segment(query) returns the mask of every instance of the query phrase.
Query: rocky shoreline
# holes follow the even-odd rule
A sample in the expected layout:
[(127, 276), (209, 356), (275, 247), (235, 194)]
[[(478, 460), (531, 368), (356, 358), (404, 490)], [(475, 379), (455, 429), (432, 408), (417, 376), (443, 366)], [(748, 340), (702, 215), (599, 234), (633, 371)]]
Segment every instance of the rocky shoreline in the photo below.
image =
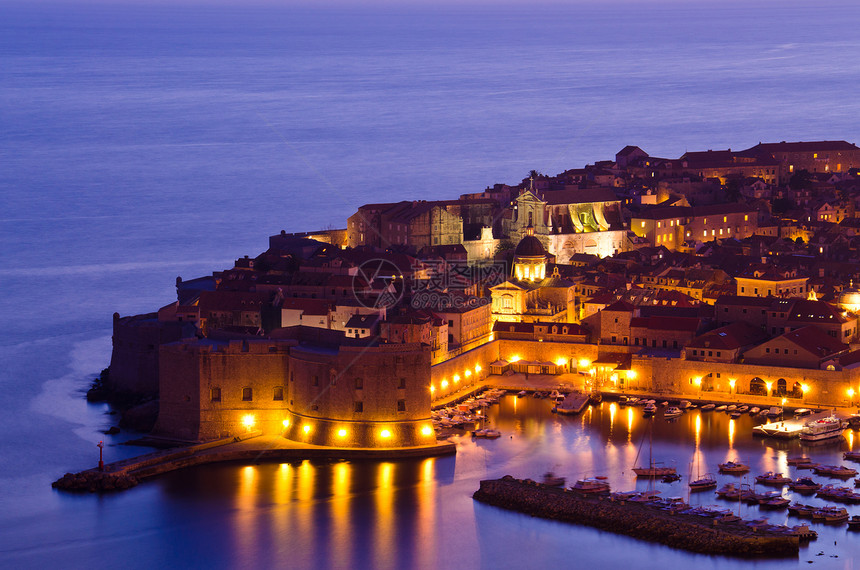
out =
[(742, 557), (785, 557), (798, 555), (800, 540), (798, 536), (765, 530), (737, 523), (721, 523), (714, 519), (651, 507), (646, 504), (629, 501), (616, 501), (607, 496), (585, 496), (570, 490), (551, 487), (529, 480), (518, 480), (508, 475), (500, 479), (481, 481), (480, 487), (473, 495), (474, 499), (487, 504), (543, 518), (585, 525), (694, 552)]

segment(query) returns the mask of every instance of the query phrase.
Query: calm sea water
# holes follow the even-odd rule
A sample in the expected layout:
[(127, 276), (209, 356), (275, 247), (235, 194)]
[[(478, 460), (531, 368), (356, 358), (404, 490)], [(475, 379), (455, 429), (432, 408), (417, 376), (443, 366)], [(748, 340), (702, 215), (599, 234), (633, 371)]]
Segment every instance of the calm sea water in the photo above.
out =
[[(675, 157), (687, 150), (747, 147), (761, 141), (828, 139), (860, 140), (856, 79), (860, 74), (859, 10), (854, 3), (580, 3), (573, 6), (369, 7), (341, 9), (188, 5), (0, 2), (0, 315), (0, 382), (4, 404), (0, 422), (0, 562), (5, 567), (180, 564), (185, 566), (472, 567), (678, 563), (710, 568), (736, 565), (578, 528), (534, 520), (473, 504), (470, 496), (483, 476), (537, 475), (556, 464), (571, 476), (603, 470), (623, 487), (638, 421), (628, 442), (622, 418), (607, 422), (608, 412), (567, 422), (536, 408), (509, 410), (497, 421), (514, 438), (477, 444), (464, 440), (457, 457), (415, 463), (223, 466), (178, 473), (115, 496), (71, 496), (53, 492), (48, 484), (65, 472), (90, 467), (98, 459), (95, 444), (115, 419), (106, 407), (86, 405), (81, 392), (109, 359), (111, 315), (151, 311), (172, 301), (175, 276), (194, 277), (230, 266), (234, 258), (266, 249), (268, 234), (343, 225), (360, 203), (415, 198), (448, 198), (499, 182), (517, 183), (531, 168), (550, 173), (611, 157), (626, 144), (638, 144), (651, 154)], [(742, 420), (733, 441), (758, 468), (770, 469), (782, 451), (750, 439)], [(690, 463), (695, 430), (681, 423), (659, 445), (682, 466)], [(728, 423), (699, 431), (711, 465), (728, 452)], [(843, 530), (835, 532), (817, 563), (854, 564)], [(108, 438), (109, 461), (142, 451), (118, 444), (132, 434)]]

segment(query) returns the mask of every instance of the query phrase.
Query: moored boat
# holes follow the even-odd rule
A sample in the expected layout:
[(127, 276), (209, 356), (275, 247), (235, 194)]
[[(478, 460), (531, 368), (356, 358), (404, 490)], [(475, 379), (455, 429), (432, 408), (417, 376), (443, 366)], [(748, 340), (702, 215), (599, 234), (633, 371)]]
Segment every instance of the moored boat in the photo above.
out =
[(761, 410), (760, 409), (759, 407), (755, 406), (754, 406), (750, 408), (748, 413), (753, 416), (759, 414)]
[(790, 490), (801, 493), (808, 492), (818, 491), (822, 486), (821, 484), (808, 477), (801, 477), (796, 480), (789, 483), (788, 486)]
[(585, 494), (591, 494), (610, 493), (610, 485), (605, 481), (594, 478), (586, 478), (577, 481), (570, 489), (573, 491)]
[(791, 465), (812, 464), (812, 459), (807, 456), (803, 455), (799, 456), (791, 457), (787, 459), (787, 464)]
[(727, 461), (729, 462), (722, 463), (718, 465), (720, 473), (744, 473), (750, 470), (749, 466), (739, 462), (733, 461)]
[(860, 462), (860, 452), (856, 451), (850, 451), (843, 453), (843, 459), (849, 460), (856, 461)]
[(727, 406), (725, 405), (720, 405), (715, 408), (715, 411), (722, 412), (720, 411), (725, 411), (727, 408)]
[(857, 470), (845, 466), (825, 465), (818, 465), (813, 467), (813, 471), (818, 474), (828, 475), (834, 477), (852, 477), (858, 474)]
[(824, 418), (807, 422), (800, 431), (800, 439), (806, 441), (817, 441), (841, 436), (845, 426), (843, 421), (833, 415)]
[(500, 437), (502, 433), (497, 430), (489, 428), (483, 428), (472, 431), (472, 435), (477, 438), (495, 439)]
[(711, 489), (717, 487), (717, 481), (713, 474), (708, 473), (696, 479), (689, 482), (689, 486), (691, 491), (695, 491)]
[(663, 414), (664, 418), (670, 419), (678, 417), (684, 413), (678, 407), (672, 406), (666, 409)]
[(541, 483), (545, 485), (555, 487), (559, 487), (564, 485), (566, 480), (564, 476), (557, 476), (551, 471), (547, 471), (543, 476)]
[(860, 530), (860, 515), (854, 515), (847, 521), (848, 527), (851, 530)]
[(781, 473), (768, 472), (766, 473), (755, 477), (756, 482), (765, 485), (777, 485), (781, 486), (792, 482), (791, 478), (786, 476)]
[(704, 404), (701, 408), (702, 411), (709, 411), (714, 409), (715, 408), (715, 404), (711, 403)]

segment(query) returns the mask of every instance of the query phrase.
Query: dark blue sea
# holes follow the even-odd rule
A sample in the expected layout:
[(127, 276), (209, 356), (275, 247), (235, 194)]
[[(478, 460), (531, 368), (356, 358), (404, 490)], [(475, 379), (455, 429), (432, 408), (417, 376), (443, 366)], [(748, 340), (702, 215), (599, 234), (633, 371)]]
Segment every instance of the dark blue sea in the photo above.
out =
[[(508, 474), (537, 477), (550, 468), (572, 477), (606, 474), (617, 489), (633, 487), (629, 471), (644, 423), (605, 407), (573, 421), (555, 417), (536, 400), (493, 411), (506, 438), (488, 442), (461, 441), (458, 456), (419, 462), (225, 465), (174, 473), (118, 495), (68, 495), (51, 490), (50, 483), (64, 473), (94, 466), (101, 438), (109, 461), (147, 451), (119, 444), (136, 434), (107, 437), (100, 432), (117, 422), (105, 405), (87, 405), (82, 394), (110, 357), (111, 315), (149, 312), (173, 301), (175, 277), (191, 278), (229, 267), (237, 257), (261, 253), (272, 233), (339, 227), (363, 202), (451, 198), (499, 183), (517, 183), (532, 169), (551, 174), (611, 157), (629, 143), (655, 156), (677, 157), (689, 150), (745, 148), (761, 141), (842, 139), (859, 143), (860, 9), (855, 2), (609, 1), (535, 3), (293, 3), (82, 1), (30, 2), (0, 1), (0, 316), (0, 566), (7, 568), (177, 567), (406, 568), (690, 567), (727, 568), (859, 567), (860, 540), (830, 528), (794, 561), (747, 562), (699, 556), (596, 531), (538, 520), (472, 503), (480, 479)], [(792, 450), (749, 437), (749, 420), (694, 417), (655, 432), (655, 451), (677, 462), (682, 473), (699, 452), (711, 466), (737, 453), (760, 471), (778, 468)], [(835, 461), (853, 439), (815, 452)]]

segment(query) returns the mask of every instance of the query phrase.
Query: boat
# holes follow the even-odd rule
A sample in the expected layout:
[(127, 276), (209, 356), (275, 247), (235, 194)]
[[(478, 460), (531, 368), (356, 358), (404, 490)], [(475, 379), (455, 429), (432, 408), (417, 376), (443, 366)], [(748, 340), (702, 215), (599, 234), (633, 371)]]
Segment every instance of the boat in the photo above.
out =
[(553, 389), (549, 394), (549, 398), (554, 400), (560, 397), (563, 397), (563, 395), (559, 393), (557, 389)]
[(756, 406), (754, 406), (749, 409), (749, 414), (754, 416), (760, 413), (760, 408)]
[(860, 515), (853, 515), (847, 522), (849, 530), (860, 530)]
[(841, 436), (845, 427), (845, 423), (840, 419), (832, 415), (821, 419), (811, 421), (806, 423), (800, 432), (800, 439), (804, 441), (817, 441)]
[(495, 439), (501, 437), (501, 432), (497, 430), (489, 428), (482, 428), (473, 431), (472, 434), (474, 437), (479, 438)]
[(807, 416), (812, 414), (813, 410), (806, 408), (799, 408), (794, 410), (793, 415), (797, 418), (799, 418)]
[(610, 485), (605, 481), (594, 478), (587, 478), (579, 480), (572, 486), (569, 488), (573, 491), (585, 494), (591, 494), (610, 493)]
[(668, 401), (664, 401), (660, 403), (660, 404), (661, 407), (665, 407), (669, 405), (669, 403)]
[(728, 406), (724, 405), (720, 405), (715, 408), (715, 411), (722, 412), (726, 410)]
[(860, 503), (860, 494), (852, 492), (848, 487), (837, 487), (833, 485), (826, 485), (817, 492), (816, 497), (818, 497), (851, 503)]
[(758, 413), (757, 415), (760, 417), (766, 416), (768, 415), (770, 410), (767, 408), (762, 408)]
[(669, 419), (675, 418), (680, 416), (684, 413), (678, 407), (672, 406), (666, 409), (663, 414), (664, 418)]
[(766, 493), (758, 498), (758, 503), (760, 507), (768, 509), (780, 509), (788, 507), (790, 503), (790, 500), (783, 497), (779, 491), (775, 491)]
[(672, 474), (669, 474), (662, 477), (661, 482), (666, 483), (671, 483), (677, 481), (681, 479), (680, 475), (676, 473)]
[(522, 390), (517, 393), (517, 397), (519, 398), (523, 397), (527, 395), (527, 391), (526, 390)]
[(782, 415), (783, 413), (783, 408), (778, 406), (773, 406), (768, 409), (768, 410), (766, 414), (768, 417), (777, 417)]
[(554, 487), (560, 487), (564, 485), (566, 480), (564, 476), (557, 476), (551, 471), (547, 471), (543, 476), (541, 483), (544, 485)]
[[(665, 466), (660, 466), (653, 461), (652, 454), (653, 420), (649, 421), (649, 462), (647, 467), (634, 467), (633, 470), (637, 477), (657, 478), (675, 474), (677, 470), (673, 467)], [(638, 457), (641, 451), (641, 447), (644, 442), (644, 436), (636, 457), (634, 463), (638, 461)]]
[(592, 391), (589, 395), (589, 401), (592, 403), (598, 404), (602, 402), (603, 398), (602, 393), (597, 391)]
[(834, 477), (852, 477), (858, 474), (857, 470), (845, 466), (823, 465), (818, 465), (813, 467), (813, 471), (818, 474), (828, 475)]
[(849, 460), (856, 461), (860, 462), (860, 452), (854, 451), (850, 451), (843, 453), (843, 459)]
[(709, 411), (714, 409), (715, 408), (715, 404), (711, 403), (710, 403), (703, 405), (701, 408), (702, 411)]
[(720, 473), (744, 473), (750, 470), (749, 466), (736, 461), (729, 461), (718, 465)]
[(731, 404), (726, 407), (726, 411), (731, 412), (736, 410), (737, 408), (738, 407), (734, 404)]
[(710, 489), (717, 487), (717, 481), (714, 475), (710, 473), (708, 473), (696, 479), (689, 482), (689, 486), (691, 491), (696, 491)]
[(692, 407), (692, 405), (690, 401), (685, 400), (681, 400), (679, 404), (678, 403), (678, 408), (682, 409), (687, 409), (691, 407)]
[(813, 520), (821, 520), (833, 523), (847, 521), (849, 516), (847, 511), (844, 507), (826, 506), (815, 510), (812, 514)]
[(736, 410), (730, 413), (730, 417), (734, 419), (735, 419), (739, 418), (742, 414), (742, 413)]
[(745, 405), (742, 405), (737, 408), (737, 412), (744, 413), (745, 413), (749, 410), (749, 406)]
[(657, 406), (653, 403), (647, 403), (643, 411), (647, 415), (651, 415), (657, 412)]
[(808, 541), (817, 539), (818, 535), (815, 530), (810, 529), (808, 525), (799, 525), (792, 527), (786, 531), (786, 534), (793, 536), (797, 536), (799, 540), (804, 541)]
[(812, 460), (807, 456), (803, 455), (799, 456), (791, 457), (787, 459), (787, 464), (796, 466), (806, 464), (811, 464)]
[(813, 513), (818, 507), (810, 505), (806, 505), (798, 503), (794, 503), (788, 506), (788, 512), (793, 515), (801, 517), (811, 517)]
[(801, 493), (808, 492), (813, 492), (819, 490), (822, 486), (821, 484), (808, 477), (801, 477), (787, 484), (790, 490)]
[(755, 477), (756, 482), (765, 485), (777, 485), (781, 486), (792, 482), (791, 478), (786, 476), (781, 473), (769, 472)]

